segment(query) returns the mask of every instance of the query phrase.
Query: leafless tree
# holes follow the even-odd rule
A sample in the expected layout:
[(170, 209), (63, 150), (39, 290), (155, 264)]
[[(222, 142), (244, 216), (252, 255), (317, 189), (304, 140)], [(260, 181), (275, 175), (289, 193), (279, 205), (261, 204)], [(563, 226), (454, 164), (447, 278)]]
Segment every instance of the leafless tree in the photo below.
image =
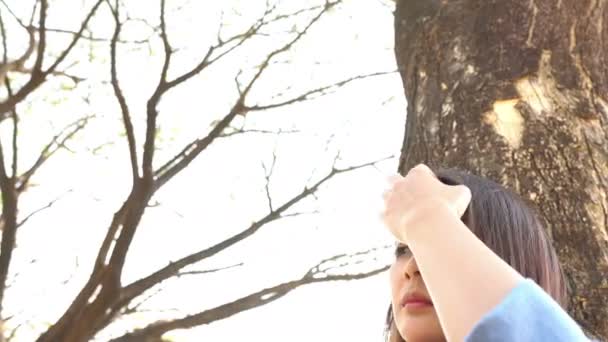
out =
[[(136, 302), (167, 280), (194, 273), (185, 268), (224, 251), (252, 236), (269, 223), (300, 214), (293, 211), (294, 205), (313, 195), (335, 176), (376, 164), (377, 160), (341, 168), (335, 163), (324, 177), (303, 186), (303, 190), (284, 203), (273, 203), (271, 191), (267, 185), (268, 211), (240, 232), (214, 245), (181, 258), (131, 283), (122, 284), (124, 265), (142, 219), (154, 195), (219, 139), (247, 133), (283, 133), (270, 130), (246, 129), (235, 124), (236, 118), (307, 101), (330, 93), (352, 82), (388, 73), (382, 72), (353, 76), (287, 96), (278, 97), (267, 103), (251, 100), (252, 94), (268, 70), (296, 45), (329, 12), (339, 7), (342, 0), (327, 0), (309, 8), (288, 12), (269, 0), (264, 13), (243, 31), (227, 36), (220, 26), (216, 41), (196, 63), (183, 73), (170, 77), (176, 51), (172, 44), (167, 22), (170, 14), (165, 0), (155, 1), (159, 15), (156, 23), (145, 23), (152, 28), (152, 35), (146, 39), (128, 40), (120, 37), (125, 24), (136, 19), (125, 13), (124, 3), (117, 0), (95, 0), (75, 31), (48, 27), (49, 5), (48, 0), (37, 0), (32, 3), (31, 16), (24, 21), (4, 0), (0, 4), (0, 25), (3, 41), (3, 59), (0, 76), (6, 95), (0, 102), (0, 121), (11, 120), (13, 129), (11, 137), (0, 137), (0, 187), (2, 191), (2, 239), (0, 257), (0, 309), (4, 297), (18, 230), (33, 215), (52, 206), (53, 202), (25, 216), (19, 214), (19, 199), (41, 167), (79, 133), (84, 134), (88, 123), (96, 118), (92, 115), (83, 116), (55, 135), (28, 169), (19, 170), (18, 161), (19, 110), (47, 81), (58, 77), (67, 78), (76, 83), (86, 81), (87, 75), (71, 74), (65, 64), (80, 44), (86, 42), (109, 45), (109, 82), (122, 117), (129, 156), (129, 168), (132, 182), (129, 194), (110, 220), (105, 237), (101, 243), (88, 279), (61, 317), (40, 336), (38, 341), (87, 341), (120, 317), (137, 310)], [(281, 43), (267, 51), (263, 60), (249, 74), (242, 69), (235, 75), (225, 76), (234, 78), (237, 95), (230, 109), (219, 116), (212, 126), (201, 130), (200, 135), (182, 147), (180, 151), (165, 161), (157, 160), (159, 117), (162, 113), (159, 105), (167, 95), (226, 59), (254, 39), (263, 38), (272, 39), (271, 26), (289, 19), (305, 23), (282, 35)], [(352, 280), (373, 276), (387, 268), (381, 267), (362, 273), (328, 273), (327, 261), (347, 260), (349, 256), (337, 256), (312, 268), (301, 278), (258, 291), (223, 305), (181, 318), (157, 323), (115, 339), (121, 341), (160, 340), (165, 332), (210, 323), (271, 302), (280, 298), (299, 286), (325, 281)], [(162, 66), (158, 72), (158, 81), (144, 108), (145, 120), (139, 123), (133, 114), (134, 110), (121, 86), (119, 71), (121, 46), (146, 44), (158, 38), (163, 46)], [(5, 24), (7, 20), (15, 21), (28, 37), (27, 50), (12, 60)], [(114, 30), (111, 38), (97, 34), (90, 24), (93, 19), (103, 16), (104, 11), (112, 18)], [(49, 45), (54, 36), (69, 37), (69, 42), (56, 54), (58, 47)], [(144, 127), (143, 139), (138, 139), (137, 128), (141, 123)], [(272, 171), (266, 168), (266, 184), (271, 181)], [(12, 332), (5, 332), (5, 336), (12, 336)]]

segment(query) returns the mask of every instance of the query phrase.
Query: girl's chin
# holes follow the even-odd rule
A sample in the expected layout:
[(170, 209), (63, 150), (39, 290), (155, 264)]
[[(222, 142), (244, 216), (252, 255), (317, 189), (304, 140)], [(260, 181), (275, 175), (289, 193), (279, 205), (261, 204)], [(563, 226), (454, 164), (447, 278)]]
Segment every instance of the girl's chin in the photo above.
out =
[(411, 332), (407, 334), (405, 334), (405, 336), (404, 340), (408, 342), (446, 342), (445, 338), (441, 332), (433, 333), (434, 332), (430, 332), (426, 331), (428, 332), (421, 332), (417, 333)]
[(406, 321), (402, 322), (400, 330), (406, 341), (411, 342), (426, 342), (445, 341), (445, 338), (441, 329), (440, 325), (436, 316), (431, 314), (432, 315), (413, 315), (406, 317)]

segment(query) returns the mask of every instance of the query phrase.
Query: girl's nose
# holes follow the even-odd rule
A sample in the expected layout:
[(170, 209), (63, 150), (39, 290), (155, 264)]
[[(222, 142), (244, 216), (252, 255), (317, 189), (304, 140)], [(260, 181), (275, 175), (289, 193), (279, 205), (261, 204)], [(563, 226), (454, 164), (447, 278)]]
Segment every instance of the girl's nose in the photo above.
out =
[(404, 274), (405, 278), (409, 280), (410, 279), (417, 276), (419, 277), (421, 276), (416, 262), (414, 257), (412, 257), (408, 259), (404, 268)]

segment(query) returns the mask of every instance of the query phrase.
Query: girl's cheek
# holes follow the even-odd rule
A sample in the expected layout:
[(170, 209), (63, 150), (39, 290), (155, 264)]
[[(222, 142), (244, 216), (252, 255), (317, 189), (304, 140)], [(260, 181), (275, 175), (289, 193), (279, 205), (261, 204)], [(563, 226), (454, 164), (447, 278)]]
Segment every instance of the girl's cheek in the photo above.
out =
[(400, 288), (399, 282), (400, 283), (399, 271), (400, 271), (402, 265), (399, 264), (403, 263), (399, 260), (395, 260), (393, 264), (391, 266), (389, 270), (390, 274), (390, 279), (392, 290)]

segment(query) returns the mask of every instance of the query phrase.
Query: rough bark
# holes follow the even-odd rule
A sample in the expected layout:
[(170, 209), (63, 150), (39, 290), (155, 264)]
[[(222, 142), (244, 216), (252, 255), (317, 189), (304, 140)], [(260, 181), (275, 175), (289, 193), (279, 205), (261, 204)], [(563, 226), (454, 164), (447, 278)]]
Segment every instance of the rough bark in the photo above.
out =
[(398, 0), (395, 14), (395, 51), (408, 102), (406, 130), (399, 170), (404, 172), (417, 163), (463, 168), (495, 180), (512, 188), (534, 203), (544, 218), (565, 269), (571, 290), (571, 313), (585, 329), (601, 338), (608, 339), (608, 77), (605, 71), (608, 55), (605, 39), (608, 35), (608, 0), (462, 0), (440, 1)]

